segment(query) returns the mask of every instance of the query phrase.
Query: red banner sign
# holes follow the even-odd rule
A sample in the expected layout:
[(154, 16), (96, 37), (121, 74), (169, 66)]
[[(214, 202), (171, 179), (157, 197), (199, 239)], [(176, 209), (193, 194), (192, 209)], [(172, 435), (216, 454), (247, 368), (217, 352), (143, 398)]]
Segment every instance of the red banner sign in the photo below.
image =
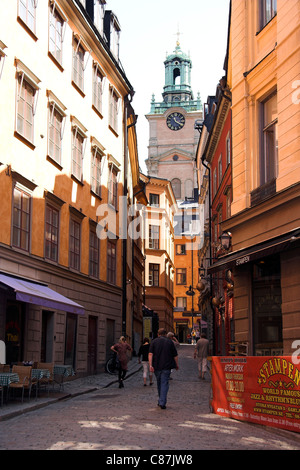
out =
[(294, 364), (291, 357), (268, 356), (250, 357), (212, 357), (212, 406), (213, 412), (219, 415), (236, 419), (279, 428), (300, 433), (300, 365)]

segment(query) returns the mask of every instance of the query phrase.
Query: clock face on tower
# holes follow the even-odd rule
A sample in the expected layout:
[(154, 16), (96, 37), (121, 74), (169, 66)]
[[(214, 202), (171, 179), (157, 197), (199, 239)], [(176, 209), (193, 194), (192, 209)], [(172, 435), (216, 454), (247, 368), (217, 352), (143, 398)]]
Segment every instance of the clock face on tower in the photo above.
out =
[(176, 131), (182, 129), (185, 123), (185, 119), (183, 115), (182, 114), (177, 112), (172, 112), (167, 118), (167, 125), (169, 128), (170, 129)]

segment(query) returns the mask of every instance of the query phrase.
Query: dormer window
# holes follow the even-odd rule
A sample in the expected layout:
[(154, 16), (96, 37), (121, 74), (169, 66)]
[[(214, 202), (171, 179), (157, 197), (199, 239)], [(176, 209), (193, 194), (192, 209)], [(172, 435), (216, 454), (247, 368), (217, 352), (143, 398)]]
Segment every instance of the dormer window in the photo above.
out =
[(117, 58), (119, 57), (119, 45), (120, 31), (121, 31), (119, 23), (117, 18), (113, 12), (111, 11), (106, 11), (105, 14), (104, 23), (105, 33), (108, 44), (109, 47), (114, 56)]
[(104, 20), (105, 11), (105, 7), (106, 1), (104, 0), (94, 0), (94, 23), (98, 30), (101, 35), (103, 37)]

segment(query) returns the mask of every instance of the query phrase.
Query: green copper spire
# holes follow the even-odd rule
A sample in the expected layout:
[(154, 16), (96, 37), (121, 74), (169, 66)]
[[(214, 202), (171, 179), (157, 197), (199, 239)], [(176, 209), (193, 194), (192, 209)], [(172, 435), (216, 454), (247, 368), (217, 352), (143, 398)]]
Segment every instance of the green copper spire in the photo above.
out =
[(189, 55), (188, 55), (181, 50), (180, 43), (178, 37), (175, 49), (171, 54), (167, 55), (166, 59), (164, 63), (165, 67), (165, 83), (162, 94), (163, 102), (159, 103), (155, 102), (152, 96), (151, 107), (151, 113), (159, 114), (164, 113), (166, 109), (177, 106), (185, 108), (187, 112), (201, 110), (202, 106), (199, 93), (196, 100), (194, 100), (193, 93), (191, 86), (191, 76), (192, 62)]

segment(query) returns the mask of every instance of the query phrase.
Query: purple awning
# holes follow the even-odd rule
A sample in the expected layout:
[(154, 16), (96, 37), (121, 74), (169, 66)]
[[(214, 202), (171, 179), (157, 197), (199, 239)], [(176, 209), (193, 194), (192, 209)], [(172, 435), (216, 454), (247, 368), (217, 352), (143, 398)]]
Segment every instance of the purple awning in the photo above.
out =
[(17, 278), (2, 274), (0, 274), (0, 283), (4, 284), (14, 290), (16, 294), (16, 300), (38, 305), (52, 309), (60, 310), (76, 314), (84, 314), (84, 308), (80, 305), (67, 298), (44, 285)]

